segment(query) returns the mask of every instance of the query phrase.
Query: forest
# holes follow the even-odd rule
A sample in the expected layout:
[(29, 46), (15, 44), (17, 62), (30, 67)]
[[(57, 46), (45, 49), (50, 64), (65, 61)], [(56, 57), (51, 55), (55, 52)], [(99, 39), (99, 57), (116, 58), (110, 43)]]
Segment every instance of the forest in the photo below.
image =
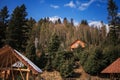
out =
[[(120, 16), (116, 15), (118, 14), (118, 8), (114, 1), (112, 0), (108, 0), (108, 7), (107, 5), (108, 16), (105, 18), (108, 18), (109, 30), (109, 32), (106, 31), (106, 26), (101, 20), (102, 27), (97, 27), (89, 26), (87, 20), (84, 20), (84, 19), (80, 22), (78, 26), (75, 26), (72, 17), (70, 21), (65, 17), (62, 22), (60, 18), (54, 22), (50, 21), (48, 17), (42, 18), (38, 21), (37, 21), (31, 17), (27, 18), (28, 13), (26, 11), (26, 7), (23, 3), (21, 6), (17, 6), (13, 11), (12, 14), (9, 14), (9, 11), (7, 6), (3, 7), (0, 11), (0, 48), (7, 44), (14, 48), (23, 53), (38, 66), (43, 70), (51, 71), (55, 70), (59, 72), (63, 78), (70, 77), (72, 77), (74, 73), (74, 69), (78, 66), (74, 63), (78, 62), (84, 68), (85, 72), (86, 72), (91, 75), (96, 75), (98, 74), (115, 60), (120, 57)], [(80, 40), (84, 42), (85, 42), (85, 48), (80, 47), (72, 51), (70, 49), (70, 44), (76, 40)]]

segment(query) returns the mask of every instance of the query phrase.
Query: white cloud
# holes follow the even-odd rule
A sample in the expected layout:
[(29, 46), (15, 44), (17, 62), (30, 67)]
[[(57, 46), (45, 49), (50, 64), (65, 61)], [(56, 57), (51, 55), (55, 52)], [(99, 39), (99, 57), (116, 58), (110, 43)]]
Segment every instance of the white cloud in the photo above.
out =
[(55, 21), (57, 21), (59, 19), (63, 20), (61, 17), (57, 16), (56, 16), (49, 17), (49, 20), (55, 23)]
[(102, 25), (100, 21), (91, 21), (87, 24), (89, 24), (89, 26), (96, 27), (100, 28)]
[(75, 8), (77, 6), (72, 2), (74, 1), (70, 1), (70, 2), (64, 5), (65, 6), (72, 7), (70, 8)]
[(90, 0), (90, 1), (86, 3), (82, 3), (79, 7), (79, 10), (84, 10), (90, 6), (95, 0)]
[(56, 9), (60, 7), (57, 5), (51, 5), (49, 6)]
[[(60, 21), (63, 22), (63, 18), (62, 18), (58, 16), (51, 16), (53, 17), (49, 17), (49, 20), (53, 22), (54, 24), (56, 20), (57, 22), (58, 19), (62, 20)], [(74, 20), (75, 21), (73, 21), (75, 26), (78, 26), (79, 22)]]
[(109, 32), (109, 28), (108, 24), (103, 23), (102, 25), (101, 21), (90, 21), (88, 24), (90, 25), (88, 26), (100, 28), (104, 25), (106, 26), (107, 34)]
[(120, 17), (120, 13), (118, 13), (117, 16)]
[(77, 26), (79, 25), (79, 22), (75, 21), (74, 20), (74, 25)]

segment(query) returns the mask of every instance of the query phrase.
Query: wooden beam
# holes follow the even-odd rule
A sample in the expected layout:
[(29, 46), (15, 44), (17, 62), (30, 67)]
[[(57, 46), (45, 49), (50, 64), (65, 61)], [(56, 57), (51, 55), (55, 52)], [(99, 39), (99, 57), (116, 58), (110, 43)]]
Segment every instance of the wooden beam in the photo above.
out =
[(27, 72), (26, 76), (26, 80), (29, 80), (29, 72)]
[[(31, 72), (27, 72), (26, 75), (26, 80), (29, 80), (29, 73)], [(29, 68), (26, 69), (29, 70)]]
[(0, 51), (0, 55), (3, 54), (4, 54), (11, 49), (7, 48), (2, 48), (4, 49)]
[(19, 71), (20, 70), (24, 72), (30, 72), (30, 70), (28, 69), (17, 69), (13, 68), (12, 70)]
[(0, 70), (5, 71), (9, 70), (20, 71), (20, 70), (24, 72), (30, 72), (30, 70), (29, 69), (25, 69), (13, 68), (0, 68)]

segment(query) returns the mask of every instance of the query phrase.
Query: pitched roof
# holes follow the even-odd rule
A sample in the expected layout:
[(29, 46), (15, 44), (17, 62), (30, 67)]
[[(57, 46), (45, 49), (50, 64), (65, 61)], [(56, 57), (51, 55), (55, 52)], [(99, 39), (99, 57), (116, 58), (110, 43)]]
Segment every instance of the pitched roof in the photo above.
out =
[(119, 58), (111, 64), (100, 73), (120, 73), (120, 58)]
[(40, 73), (43, 71), (38, 67), (31, 61), (26, 57), (16, 50), (7, 45), (5, 46), (4, 47), (0, 49), (0, 68), (10, 68), (14, 66), (14, 67), (18, 67), (14, 65), (18, 62), (21, 62), (30, 69), (33, 73), (38, 74), (36, 73)]
[(76, 43), (80, 43), (79, 44), (83, 49), (85, 47), (85, 43), (82, 41), (78, 39), (74, 41), (70, 46), (72, 46)]

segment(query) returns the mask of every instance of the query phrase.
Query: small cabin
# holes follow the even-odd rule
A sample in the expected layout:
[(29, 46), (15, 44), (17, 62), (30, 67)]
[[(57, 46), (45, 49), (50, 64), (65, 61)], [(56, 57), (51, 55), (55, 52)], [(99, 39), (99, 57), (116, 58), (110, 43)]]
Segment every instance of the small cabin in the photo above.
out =
[(84, 42), (80, 40), (77, 40), (73, 42), (70, 46), (71, 51), (72, 51), (80, 46), (80, 47), (84, 48), (85, 47), (85, 43)]

